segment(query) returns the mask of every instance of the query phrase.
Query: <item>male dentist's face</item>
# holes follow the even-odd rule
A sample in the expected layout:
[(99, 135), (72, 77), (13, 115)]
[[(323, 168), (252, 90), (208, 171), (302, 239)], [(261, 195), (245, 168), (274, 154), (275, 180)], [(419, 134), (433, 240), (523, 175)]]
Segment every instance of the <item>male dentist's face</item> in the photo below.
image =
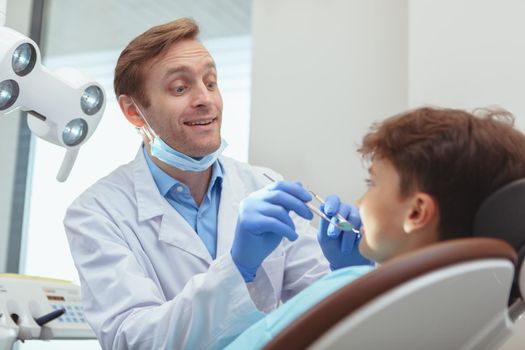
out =
[(400, 191), (400, 175), (389, 160), (382, 158), (375, 157), (369, 170), (368, 189), (358, 203), (363, 226), (361, 230), (363, 234), (359, 247), (361, 253), (371, 260), (381, 263), (407, 250), (407, 235), (403, 229), (403, 222), (407, 213), (410, 209), (410, 198), (402, 198)]
[(215, 151), (220, 145), (220, 129), (222, 118), (222, 98), (217, 83), (217, 73), (214, 61), (204, 46), (196, 40), (185, 40), (175, 44), (162, 56), (151, 61), (151, 68), (146, 68), (145, 88), (146, 94), (150, 101), (150, 106), (144, 111), (150, 125), (161, 138), (172, 147), (185, 154), (194, 157), (202, 157)]

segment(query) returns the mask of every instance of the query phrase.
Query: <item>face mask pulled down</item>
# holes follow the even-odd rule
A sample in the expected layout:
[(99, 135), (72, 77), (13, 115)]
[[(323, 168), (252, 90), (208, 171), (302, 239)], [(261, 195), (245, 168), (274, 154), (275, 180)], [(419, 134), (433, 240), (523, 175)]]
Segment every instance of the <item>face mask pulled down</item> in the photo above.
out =
[(217, 150), (205, 156), (198, 158), (194, 158), (189, 156), (174, 149), (167, 144), (156, 134), (147, 121), (144, 114), (133, 100), (132, 101), (145, 123), (139, 130), (149, 141), (152, 156), (171, 166), (172, 166), (184, 171), (189, 171), (200, 172), (209, 168), (218, 158), (226, 147), (228, 142), (221, 138), (221, 144)]

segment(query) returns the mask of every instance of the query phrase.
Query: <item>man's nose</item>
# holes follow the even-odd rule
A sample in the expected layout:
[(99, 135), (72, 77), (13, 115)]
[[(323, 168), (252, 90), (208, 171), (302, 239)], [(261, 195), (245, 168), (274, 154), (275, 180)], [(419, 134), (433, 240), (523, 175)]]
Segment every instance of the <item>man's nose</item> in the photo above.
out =
[(200, 83), (194, 90), (194, 96), (193, 103), (194, 107), (208, 107), (211, 105), (212, 97), (211, 95), (212, 93), (204, 83)]

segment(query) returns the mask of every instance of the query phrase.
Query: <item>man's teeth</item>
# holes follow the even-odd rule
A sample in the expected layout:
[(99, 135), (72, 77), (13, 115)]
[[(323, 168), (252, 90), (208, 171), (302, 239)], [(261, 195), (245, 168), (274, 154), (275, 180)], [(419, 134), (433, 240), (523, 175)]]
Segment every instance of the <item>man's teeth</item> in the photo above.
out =
[(211, 119), (209, 120), (197, 121), (189, 122), (184, 123), (191, 126), (198, 125), (207, 125), (213, 122), (213, 119)]

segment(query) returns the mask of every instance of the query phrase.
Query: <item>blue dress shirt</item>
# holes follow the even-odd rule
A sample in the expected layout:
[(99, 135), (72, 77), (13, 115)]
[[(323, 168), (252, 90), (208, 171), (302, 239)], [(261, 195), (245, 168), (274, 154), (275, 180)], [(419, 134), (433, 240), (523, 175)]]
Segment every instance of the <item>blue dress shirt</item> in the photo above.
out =
[(189, 190), (188, 186), (178, 181), (159, 168), (151, 159), (145, 147), (143, 147), (144, 155), (155, 182), (161, 194), (179, 214), (183, 217), (199, 236), (205, 245), (213, 259), (216, 259), (217, 239), (217, 220), (222, 186), (223, 172), (219, 160), (212, 165), (212, 173), (208, 189), (204, 198), (200, 206), (197, 206)]

